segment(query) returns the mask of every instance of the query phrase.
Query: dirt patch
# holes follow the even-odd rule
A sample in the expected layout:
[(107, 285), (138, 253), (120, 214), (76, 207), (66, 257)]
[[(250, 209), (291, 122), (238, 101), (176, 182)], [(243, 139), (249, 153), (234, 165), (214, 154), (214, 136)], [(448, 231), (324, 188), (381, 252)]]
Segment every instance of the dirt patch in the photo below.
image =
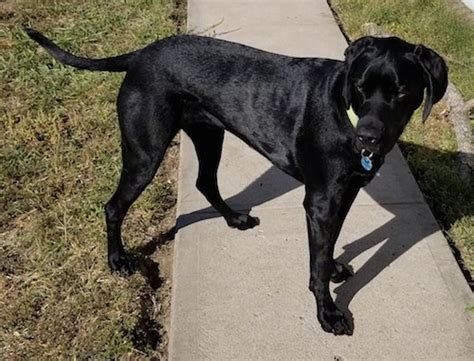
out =
[(141, 312), (139, 321), (133, 335), (134, 345), (139, 349), (145, 349), (149, 348), (157, 350), (153, 353), (161, 359), (167, 359), (167, 348), (169, 339), (171, 302), (172, 276), (174, 245), (176, 210), (177, 184), (177, 172), (179, 161), (179, 136), (168, 151), (164, 161), (161, 165), (157, 181), (161, 181), (165, 178), (172, 188), (173, 204), (166, 212), (159, 224), (162, 230), (158, 236), (154, 237), (147, 243), (138, 247), (135, 251), (140, 267), (140, 273), (147, 279), (149, 288), (141, 297)]

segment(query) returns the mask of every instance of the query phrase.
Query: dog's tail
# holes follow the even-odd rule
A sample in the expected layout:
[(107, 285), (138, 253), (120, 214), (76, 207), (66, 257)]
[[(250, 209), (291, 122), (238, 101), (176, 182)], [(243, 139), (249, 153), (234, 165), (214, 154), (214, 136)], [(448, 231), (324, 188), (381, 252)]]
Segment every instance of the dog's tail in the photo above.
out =
[(30, 28), (24, 28), (29, 37), (38, 43), (50, 53), (51, 55), (62, 63), (81, 69), (96, 71), (101, 71), (120, 72), (127, 71), (130, 63), (136, 53), (137, 52), (133, 52), (126, 54), (108, 58), (98, 59), (92, 59), (76, 56), (62, 49), (38, 31)]

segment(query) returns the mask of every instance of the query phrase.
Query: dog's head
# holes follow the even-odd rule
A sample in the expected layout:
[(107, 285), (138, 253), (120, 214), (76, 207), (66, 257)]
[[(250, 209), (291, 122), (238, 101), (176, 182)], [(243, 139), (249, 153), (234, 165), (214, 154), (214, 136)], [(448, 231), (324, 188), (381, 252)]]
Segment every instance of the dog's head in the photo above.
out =
[(357, 40), (348, 47), (345, 52), (345, 73), (343, 89), (343, 99), (347, 109), (352, 106), (359, 119), (356, 129), (356, 137), (354, 141), (354, 145), (358, 151), (366, 150), (376, 154), (385, 154), (392, 149), (413, 113), (422, 103), (426, 88), (426, 98), (422, 117), (424, 122), (429, 115), (433, 105), (443, 97), (447, 87), (447, 67), (443, 59), (434, 51), (421, 45), (414, 45), (395, 37), (385, 38), (364, 37)]

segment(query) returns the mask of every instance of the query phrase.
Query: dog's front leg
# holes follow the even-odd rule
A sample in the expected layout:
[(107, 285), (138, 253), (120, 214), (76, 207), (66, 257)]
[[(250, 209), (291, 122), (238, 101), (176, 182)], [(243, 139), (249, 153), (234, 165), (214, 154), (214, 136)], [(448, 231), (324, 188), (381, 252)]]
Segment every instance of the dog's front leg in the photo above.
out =
[(331, 277), (335, 270), (335, 264), (333, 259), (334, 245), (337, 238), (335, 235), (340, 228), (340, 224), (343, 220), (340, 216), (341, 212), (342, 200), (338, 195), (340, 191), (333, 190), (333, 192), (329, 191), (312, 190), (307, 187), (304, 203), (306, 214), (309, 241), (310, 257), (310, 277), (309, 288), (313, 293), (316, 299), (317, 309), (317, 317), (324, 331), (339, 335), (347, 334), (351, 335), (353, 330), (346, 317), (336, 306), (330, 294), (329, 285)]

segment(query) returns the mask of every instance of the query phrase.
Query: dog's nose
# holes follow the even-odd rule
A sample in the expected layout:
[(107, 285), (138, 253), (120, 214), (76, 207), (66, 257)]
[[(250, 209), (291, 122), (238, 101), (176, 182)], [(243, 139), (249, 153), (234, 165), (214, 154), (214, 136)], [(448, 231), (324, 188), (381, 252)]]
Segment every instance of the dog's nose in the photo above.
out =
[(363, 144), (361, 145), (373, 146), (378, 145), (381, 139), (381, 132), (375, 128), (371, 127), (363, 126), (365, 127), (359, 127), (356, 132), (357, 139)]

